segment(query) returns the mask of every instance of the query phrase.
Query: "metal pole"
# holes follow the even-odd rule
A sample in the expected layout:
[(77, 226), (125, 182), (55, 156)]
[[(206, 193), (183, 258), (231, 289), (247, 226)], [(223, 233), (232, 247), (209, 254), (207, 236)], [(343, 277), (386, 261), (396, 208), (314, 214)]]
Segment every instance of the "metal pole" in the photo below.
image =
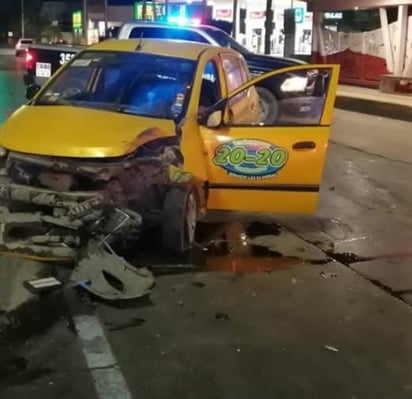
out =
[(233, 0), (233, 8), (232, 13), (233, 17), (232, 30), (232, 35), (236, 40), (237, 38), (237, 34), (238, 30), (239, 20), (238, 16), (239, 16), (238, 12), (239, 4), (238, 0)]
[(25, 36), (25, 25), (24, 4), (24, 0), (21, 0), (21, 37), (24, 38)]
[(272, 0), (266, 0), (266, 7), (265, 26), (264, 47), (264, 53), (266, 54), (270, 54), (271, 52), (271, 36), (273, 32), (273, 15), (272, 4)]
[(146, 21), (147, 7), (147, 5), (146, 0), (143, 0), (142, 9), (142, 20)]
[(109, 36), (108, 35), (108, 0), (104, 0), (104, 11), (105, 29), (105, 37)]
[(167, 20), (169, 13), (169, 0), (165, 0), (165, 16), (164, 16), (166, 20)]
[(153, 21), (156, 21), (157, 20), (156, 5), (156, 1), (154, 0), (152, 0), (152, 4), (153, 10), (152, 14), (153, 16)]
[(83, 37), (87, 40), (88, 22), (88, 9), (87, 0), (83, 0)]

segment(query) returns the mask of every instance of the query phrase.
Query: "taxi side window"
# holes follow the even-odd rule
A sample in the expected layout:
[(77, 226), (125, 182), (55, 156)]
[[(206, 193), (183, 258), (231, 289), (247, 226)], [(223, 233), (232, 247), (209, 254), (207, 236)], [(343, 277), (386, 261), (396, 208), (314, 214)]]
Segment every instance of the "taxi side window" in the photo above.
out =
[[(307, 68), (300, 70), (272, 75), (262, 80), (255, 86), (260, 99), (260, 114), (259, 119), (252, 124), (258, 124), (268, 126), (316, 126), (320, 124), (324, 109), (332, 70), (326, 69)], [(243, 120), (238, 121), (232, 121), (230, 125), (243, 125)]]
[(211, 106), (221, 99), (221, 91), (219, 79), (218, 70), (215, 61), (209, 61), (206, 65), (203, 74), (201, 90), (199, 104), (199, 108), (206, 108)]
[[(223, 55), (222, 58), (223, 67), (225, 71), (227, 84), (229, 93), (232, 92), (241, 86), (246, 83), (247, 79), (243, 66), (239, 59), (235, 57), (231, 56)], [(234, 104), (247, 94), (247, 91), (243, 91), (230, 99), (229, 103)]]

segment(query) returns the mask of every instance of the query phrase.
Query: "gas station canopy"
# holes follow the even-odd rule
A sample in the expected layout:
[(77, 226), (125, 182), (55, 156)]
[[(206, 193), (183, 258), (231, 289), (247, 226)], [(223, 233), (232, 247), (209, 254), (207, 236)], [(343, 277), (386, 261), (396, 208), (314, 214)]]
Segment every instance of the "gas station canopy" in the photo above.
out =
[(308, 6), (308, 11), (329, 11), (361, 9), (367, 9), (385, 7), (394, 7), (402, 5), (412, 5), (412, 0), (310, 0), (306, 2)]

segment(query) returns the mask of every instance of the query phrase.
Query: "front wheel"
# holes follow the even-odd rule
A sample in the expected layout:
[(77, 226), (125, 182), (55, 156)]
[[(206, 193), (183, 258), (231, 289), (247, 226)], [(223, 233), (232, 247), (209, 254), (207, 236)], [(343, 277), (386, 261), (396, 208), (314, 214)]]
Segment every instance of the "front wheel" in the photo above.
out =
[(272, 94), (270, 90), (269, 90), (264, 87), (257, 86), (256, 88), (259, 96), (259, 103), (261, 111), (260, 118), (260, 122), (264, 124), (273, 124), (277, 122), (279, 111), (279, 106), (277, 98)]
[(198, 204), (195, 190), (190, 186), (184, 186), (180, 187), (171, 187), (166, 194), (163, 209), (161, 232), (162, 246), (168, 251), (175, 253), (183, 253), (191, 249), (195, 240), (195, 232), (197, 223), (198, 211)]

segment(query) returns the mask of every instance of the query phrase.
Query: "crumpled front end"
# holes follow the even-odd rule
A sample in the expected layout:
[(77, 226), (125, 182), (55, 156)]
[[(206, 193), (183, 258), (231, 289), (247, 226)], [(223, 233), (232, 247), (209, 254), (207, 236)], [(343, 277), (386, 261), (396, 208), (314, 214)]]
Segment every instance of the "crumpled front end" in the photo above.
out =
[[(86, 275), (97, 276), (92, 265), (99, 265), (95, 258), (105, 253), (113, 257), (113, 248), (122, 248), (137, 241), (140, 235), (144, 219), (149, 220), (161, 205), (162, 190), (170, 184), (170, 165), (177, 165), (181, 162), (178, 149), (174, 147), (164, 147), (159, 155), (153, 156), (134, 154), (119, 159), (93, 160), (84, 160), (69, 158), (57, 158), (10, 152), (3, 159), (3, 163), (0, 173), (0, 252), (12, 253), (36, 259), (57, 260), (75, 260), (78, 266), (84, 264), (90, 269), (90, 273), (75, 273), (84, 279)], [(117, 286), (113, 292), (105, 288), (103, 296), (109, 299), (118, 299), (122, 297)], [(119, 259), (119, 268), (126, 270), (124, 258)], [(133, 294), (129, 283), (127, 297), (140, 296)], [(95, 292), (102, 296), (102, 287), (96, 287)], [(148, 278), (148, 273), (138, 273), (140, 277)], [(91, 264), (84, 259), (95, 259)], [(94, 282), (89, 283), (86, 288), (90, 289)]]

